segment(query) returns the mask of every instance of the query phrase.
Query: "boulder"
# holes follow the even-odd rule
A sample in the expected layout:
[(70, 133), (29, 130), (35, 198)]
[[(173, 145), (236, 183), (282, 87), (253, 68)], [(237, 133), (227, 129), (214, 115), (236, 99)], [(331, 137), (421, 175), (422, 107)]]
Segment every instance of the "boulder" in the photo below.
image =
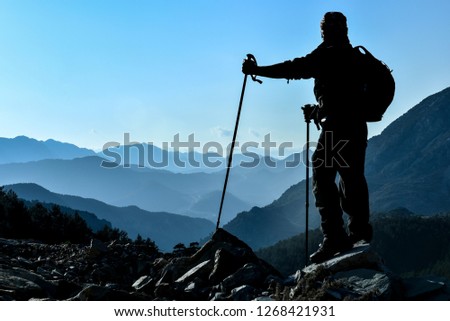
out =
[(31, 271), (16, 267), (0, 266), (0, 289), (7, 291), (19, 300), (27, 300), (33, 298), (54, 297), (57, 288), (51, 283), (47, 281), (41, 276)]
[(183, 275), (174, 282), (179, 283), (186, 283), (196, 278), (205, 279), (208, 277), (213, 266), (213, 264), (210, 259), (200, 263), (189, 270)]
[(106, 287), (95, 285), (88, 285), (75, 296), (68, 300), (75, 301), (137, 301), (146, 300), (150, 298), (140, 294), (130, 293), (126, 291), (122, 290), (116, 290)]
[(303, 271), (305, 273), (312, 273), (319, 268), (327, 270), (331, 273), (335, 273), (352, 269), (361, 268), (373, 268), (377, 270), (387, 270), (381, 258), (372, 248), (369, 244), (363, 244), (356, 246), (351, 250), (342, 254), (336, 256), (329, 260), (319, 264), (312, 264), (304, 268)]
[(396, 299), (396, 294), (399, 294), (398, 284), (394, 280), (390, 279), (388, 275), (379, 271), (368, 269), (355, 269), (337, 273), (332, 276), (333, 279), (339, 287), (334, 287), (334, 292), (342, 294), (337, 297), (339, 299), (354, 299), (389, 300)]
[(244, 286), (242, 285), (260, 286), (265, 277), (263, 269), (259, 266), (253, 263), (247, 263), (237, 271), (223, 280), (221, 284), (224, 289), (228, 292), (237, 287)]
[(311, 264), (287, 279), (286, 285), (292, 284), (293, 280), (297, 282), (296, 286), (289, 288), (289, 299), (334, 300), (395, 300), (403, 298), (401, 279), (387, 268), (381, 258), (372, 248), (369, 244), (360, 244), (347, 252), (336, 256), (331, 259), (320, 264)]
[(154, 288), (155, 282), (154, 278), (150, 276), (146, 275), (145, 275), (141, 277), (132, 284), (132, 288), (139, 292), (150, 293), (152, 293), (148, 291), (150, 291)]

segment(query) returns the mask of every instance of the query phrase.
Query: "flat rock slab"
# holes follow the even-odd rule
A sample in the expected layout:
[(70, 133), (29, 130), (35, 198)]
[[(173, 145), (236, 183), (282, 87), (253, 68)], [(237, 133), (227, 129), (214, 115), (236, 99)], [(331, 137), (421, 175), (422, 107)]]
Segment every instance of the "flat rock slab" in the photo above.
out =
[(390, 298), (394, 292), (392, 288), (393, 285), (389, 276), (382, 272), (369, 269), (356, 269), (343, 272), (339, 272), (334, 275), (333, 279), (339, 282), (340, 286), (345, 289), (354, 293), (356, 297), (369, 296), (373, 299), (385, 300)]
[(302, 271), (305, 273), (312, 273), (319, 269), (323, 268), (333, 274), (339, 272), (353, 269), (362, 268), (375, 268), (383, 270), (383, 264), (382, 260), (378, 254), (373, 250), (369, 244), (356, 245), (352, 250), (343, 253), (338, 255), (329, 260), (319, 264), (312, 264), (306, 267)]

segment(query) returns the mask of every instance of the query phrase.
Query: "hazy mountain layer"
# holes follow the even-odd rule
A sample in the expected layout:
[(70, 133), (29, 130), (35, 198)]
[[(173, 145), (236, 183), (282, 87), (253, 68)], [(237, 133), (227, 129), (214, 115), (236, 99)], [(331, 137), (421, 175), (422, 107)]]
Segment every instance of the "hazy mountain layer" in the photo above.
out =
[(112, 206), (94, 199), (89, 199), (76, 196), (64, 195), (53, 193), (35, 184), (18, 184), (16, 185), (5, 186), (5, 190), (11, 189), (21, 198), (29, 201), (38, 200), (43, 202), (56, 204), (78, 210), (94, 213), (98, 218), (106, 220), (112, 224), (112, 226), (126, 231), (130, 237), (134, 239), (139, 234), (146, 239), (148, 237), (155, 242), (160, 249), (166, 251), (171, 251), (173, 246), (181, 242), (187, 244), (195, 242), (208, 235), (214, 230), (214, 224), (207, 220), (160, 212), (149, 212), (141, 209), (135, 206), (121, 207)]

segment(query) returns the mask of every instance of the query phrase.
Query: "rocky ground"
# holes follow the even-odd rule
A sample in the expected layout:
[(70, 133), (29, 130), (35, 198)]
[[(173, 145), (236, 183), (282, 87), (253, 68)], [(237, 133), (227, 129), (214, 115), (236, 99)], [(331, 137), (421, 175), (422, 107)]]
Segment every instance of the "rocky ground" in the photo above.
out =
[(259, 259), (247, 245), (232, 235), (219, 229), (205, 245), (191, 256), (181, 256), (157, 253), (145, 245), (109, 243), (105, 244), (95, 240), (88, 246), (69, 244), (49, 245), (31, 241), (0, 239), (0, 300), (193, 300), (413, 300), (450, 300), (450, 288), (447, 280), (435, 277), (403, 279), (390, 272), (384, 265), (381, 258), (367, 245), (358, 246), (352, 251), (319, 265), (312, 265), (288, 277), (284, 277), (267, 263)]

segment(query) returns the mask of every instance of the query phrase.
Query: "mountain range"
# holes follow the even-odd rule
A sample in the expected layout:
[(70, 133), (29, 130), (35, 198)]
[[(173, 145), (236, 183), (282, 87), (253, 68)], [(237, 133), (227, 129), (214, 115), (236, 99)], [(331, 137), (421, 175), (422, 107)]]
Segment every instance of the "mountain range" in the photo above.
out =
[[(105, 168), (128, 167), (159, 169), (177, 173), (213, 173), (226, 169), (228, 160), (226, 155), (208, 152), (203, 154), (197, 151), (183, 152), (172, 149), (166, 150), (154, 145), (147, 143), (130, 142), (129, 139), (124, 139), (124, 144), (120, 146), (118, 142), (106, 143), (101, 151), (97, 152), (93, 150), (79, 147), (75, 145), (50, 139), (44, 141), (24, 136), (18, 136), (14, 138), (0, 137), (0, 164), (21, 163), (51, 159), (68, 160), (90, 156), (98, 156), (104, 159), (103, 165)], [(233, 167), (263, 167), (274, 168), (296, 167), (300, 164), (299, 154), (293, 154), (280, 158), (274, 158), (270, 156), (264, 156), (255, 152), (248, 152), (240, 153), (235, 149), (233, 157)]]
[(381, 135), (372, 138), (367, 149), (366, 173), (371, 193), (371, 207), (373, 211), (385, 211), (399, 207), (404, 207), (415, 213), (428, 215), (448, 211), (450, 206), (450, 126), (448, 121), (450, 117), (450, 87), (425, 99), (387, 127)]
[[(371, 211), (375, 216), (377, 212), (387, 211), (401, 207), (422, 215), (429, 215), (448, 212), (450, 208), (450, 126), (447, 121), (450, 117), (450, 87), (425, 99), (388, 126), (380, 135), (373, 137), (369, 140), (366, 155), (366, 177), (369, 186)], [(266, 207), (255, 207), (248, 211), (242, 213), (223, 227), (243, 240), (256, 249), (274, 244), (278, 241), (305, 231), (305, 181), (301, 181), (287, 190), (281, 197)], [(319, 216), (312, 201), (310, 208), (310, 228), (316, 228), (319, 224)], [(310, 200), (314, 199), (310, 193)]]
[[(224, 171), (213, 172), (177, 173), (165, 170), (119, 165), (109, 169), (101, 165), (106, 159), (95, 154), (86, 157), (67, 159), (45, 159), (19, 163), (0, 164), (0, 184), (35, 183), (55, 193), (72, 195), (113, 205), (123, 210), (122, 214), (132, 218), (119, 218), (114, 222), (105, 214), (99, 218), (108, 220), (114, 225), (121, 220), (130, 234), (137, 233), (136, 226), (142, 225), (142, 219), (148, 216), (146, 211), (159, 213), (158, 219), (151, 223), (163, 225), (169, 212), (206, 218), (210, 221), (199, 235), (204, 235), (214, 221), (218, 209), (219, 195), (223, 185)], [(450, 87), (425, 99), (391, 124), (379, 135), (369, 139), (366, 156), (366, 176), (369, 186), (372, 213), (403, 207), (421, 215), (431, 215), (441, 212), (447, 212), (450, 208), (450, 126), (446, 123), (450, 116)], [(225, 207), (230, 209), (224, 217), (224, 228), (256, 249), (270, 245), (304, 231), (305, 227), (305, 194), (304, 167), (287, 168), (283, 166), (268, 167), (261, 163), (253, 168), (234, 167), (231, 173)], [(310, 229), (319, 226), (319, 217), (314, 206), (314, 200), (310, 189)], [(64, 203), (64, 205), (97, 213), (99, 209)], [(154, 235), (142, 233), (142, 236), (154, 239)], [(193, 225), (188, 226), (178, 223), (185, 228), (194, 229)], [(128, 209), (132, 214), (123, 214)]]
[[(149, 237), (156, 242), (161, 249), (171, 250), (174, 244), (191, 242), (203, 238), (213, 231), (213, 226), (216, 222), (225, 172), (224, 170), (207, 173), (201, 172), (179, 173), (161, 169), (143, 168), (134, 164), (121, 163), (111, 167), (103, 166), (108, 160), (92, 151), (52, 140), (40, 141), (23, 136), (12, 139), (1, 139), (0, 168), (0, 183), (15, 191), (21, 198), (30, 201), (38, 201), (63, 207), (65, 212), (76, 211), (86, 220), (91, 228), (98, 230), (105, 224), (125, 230), (132, 237), (139, 235)], [(301, 166), (289, 167), (285, 165), (299, 163), (300, 155), (296, 154), (275, 162), (275, 166), (268, 166), (270, 159), (258, 158), (258, 164), (253, 168), (235, 166), (231, 173), (221, 220), (222, 224), (228, 222), (238, 213), (277, 198), (289, 186), (305, 176)], [(238, 153), (234, 158), (234, 164), (255, 159)], [(186, 161), (189, 156), (185, 153), (178, 156)], [(118, 149), (123, 153), (127, 149), (122, 146)], [(130, 151), (139, 149), (130, 146)], [(201, 155), (214, 157), (218, 155)], [(205, 217), (209, 222), (200, 219)]]
[[(4, 185), (22, 183), (35, 183), (53, 192), (96, 199), (115, 206), (124, 206), (135, 205), (145, 210), (153, 212), (167, 212), (205, 218), (213, 220), (218, 211), (219, 201), (217, 195), (222, 191), (225, 174), (224, 170), (214, 173), (194, 173), (186, 174), (157, 169), (143, 168), (134, 165), (126, 166), (104, 167), (105, 159), (95, 155), (72, 159), (47, 159), (22, 163), (0, 164), (0, 184)], [(304, 177), (304, 170), (301, 166), (286, 168), (282, 160), (273, 167), (266, 166), (263, 161), (254, 168), (234, 167), (231, 172), (224, 209), (223, 223), (227, 222), (241, 211), (248, 210), (257, 205), (261, 206), (269, 203), (280, 196), (284, 190)]]
[(95, 213), (97, 220), (88, 221), (90, 227), (93, 228), (92, 221), (98, 226), (98, 218), (101, 222), (126, 231), (130, 237), (134, 239), (138, 235), (151, 238), (162, 251), (171, 251), (176, 244), (181, 243), (187, 244), (195, 242), (211, 233), (214, 229), (214, 224), (208, 220), (161, 212), (149, 212), (141, 209), (136, 206), (118, 207), (109, 205), (94, 199), (83, 198), (78, 196), (64, 195), (51, 192), (36, 184), (29, 183), (3, 186), (5, 190), (11, 190), (15, 192), (19, 198), (29, 201), (38, 201), (65, 207), (65, 212), (67, 212), (67, 208), (90, 213)]
[[(106, 144), (103, 150), (97, 153), (97, 155), (107, 160), (106, 166), (112, 168), (119, 166), (130, 166), (145, 167), (170, 171), (176, 173), (213, 173), (226, 169), (228, 159), (225, 155), (210, 152), (202, 154), (196, 151), (184, 152), (173, 150), (162, 149), (154, 145), (147, 143), (129, 142), (129, 139), (124, 139), (124, 144), (110, 146)], [(233, 166), (240, 166), (242, 163), (249, 164), (255, 161), (262, 161), (263, 156), (256, 153), (246, 153), (242, 154), (235, 151), (233, 157)], [(119, 144), (117, 141), (113, 144)]]
[(91, 150), (79, 147), (69, 143), (65, 143), (49, 139), (45, 141), (41, 141), (24, 136), (18, 136), (14, 138), (0, 138), (0, 164), (17, 163), (23, 163), (33, 161), (48, 159), (70, 159), (95, 155), (95, 152)]

